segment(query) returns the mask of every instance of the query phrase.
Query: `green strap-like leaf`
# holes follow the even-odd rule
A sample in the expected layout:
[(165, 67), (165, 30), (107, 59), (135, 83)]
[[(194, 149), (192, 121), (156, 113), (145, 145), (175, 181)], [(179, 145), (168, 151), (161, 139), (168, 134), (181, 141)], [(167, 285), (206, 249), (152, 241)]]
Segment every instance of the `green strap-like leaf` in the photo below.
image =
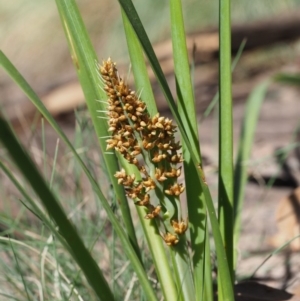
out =
[[(231, 81), (231, 31), (230, 0), (219, 0), (219, 43), (220, 47), (219, 54), (219, 93), (220, 97), (219, 106), (219, 164), (218, 207), (220, 228), (225, 246), (229, 268), (231, 275), (231, 286), (233, 287), (234, 280), (233, 269), (233, 211), (233, 191), (234, 187), (233, 174), (233, 130), (232, 107), (232, 94), (231, 90), (232, 86)], [(226, 281), (230, 284), (229, 279), (224, 280), (221, 275), (218, 275), (219, 282), (218, 283), (222, 288)], [(222, 294), (220, 300), (222, 300)]]
[[(191, 247), (193, 255), (193, 278), (187, 263), (184, 270), (184, 264), (180, 276), (183, 288), (181, 289), (186, 300), (201, 300), (203, 296), (204, 280), (204, 271), (205, 267), (204, 258), (205, 227), (206, 213), (204, 194), (202, 192), (202, 188), (197, 175), (197, 171), (185, 142), (182, 142), (184, 161), (184, 169), (188, 211), (189, 225), (191, 240)], [(200, 164), (202, 161), (200, 153), (197, 119), (196, 116), (195, 103), (186, 43), (186, 39), (183, 18), (181, 0), (170, 0), (171, 28), (175, 74), (177, 95), (178, 111), (192, 148), (196, 151), (197, 159)], [(184, 262), (178, 255), (179, 263)], [(183, 255), (182, 257), (188, 257)]]

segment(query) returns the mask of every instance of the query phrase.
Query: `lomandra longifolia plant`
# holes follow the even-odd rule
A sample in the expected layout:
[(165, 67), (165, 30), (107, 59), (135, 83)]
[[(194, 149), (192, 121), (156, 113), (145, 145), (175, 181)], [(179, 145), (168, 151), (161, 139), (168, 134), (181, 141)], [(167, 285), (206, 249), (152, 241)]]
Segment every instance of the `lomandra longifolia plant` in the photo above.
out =
[[(75, 0), (55, 0), (69, 45), (71, 57), (81, 85), (104, 159), (108, 177), (119, 206), (120, 214), (116, 214), (101, 189), (100, 180), (95, 178), (78, 153), (36, 94), (5, 55), (0, 51), (0, 64), (21, 88), (69, 148), (88, 179), (101, 206), (105, 211), (124, 253), (138, 280), (138, 288), (134, 300), (158, 301), (162, 295), (165, 301), (214, 301), (216, 297), (213, 293), (213, 282), (217, 282), (217, 297), (219, 301), (234, 301), (233, 285), (235, 280), (236, 255), (234, 251), (237, 241), (233, 242), (233, 179), (232, 130), (230, 22), (230, 0), (220, 0), (220, 120), (219, 201), (216, 210), (203, 172), (192, 79), (186, 44), (181, 4), (180, 0), (169, 0), (176, 90), (171, 91), (146, 32), (131, 0), (119, 0), (136, 89), (143, 92), (142, 96), (130, 89), (125, 81), (119, 76), (115, 63), (109, 58), (100, 66)], [(31, 206), (74, 260), (73, 270), (80, 270), (87, 280), (80, 283), (92, 293), (86, 300), (118, 300), (114, 276), (108, 280), (95, 258), (97, 251), (90, 252), (79, 232), (67, 216), (57, 197), (51, 190), (11, 132), (9, 127), (0, 115), (0, 138), (19, 169), (35, 191), (47, 212), (45, 215), (23, 189), (19, 189)], [(146, 55), (172, 113), (176, 126), (170, 120), (158, 114), (145, 60)], [(132, 214), (127, 200), (134, 203), (145, 238), (143, 242), (137, 240)], [(243, 188), (246, 182), (245, 166), (241, 164), (237, 178), (241, 179), (239, 199), (243, 199)], [(154, 285), (149, 279), (148, 259), (144, 260), (147, 255), (154, 266), (159, 285)], [(188, 216), (183, 216), (180, 198), (185, 191), (187, 197)], [(79, 279), (74, 276), (66, 285), (72, 292)], [(216, 254), (216, 269), (211, 267), (211, 249), (212, 244)], [(247, 161), (251, 140), (240, 158), (241, 162)], [(0, 162), (0, 166), (13, 181), (17, 183), (6, 167)], [(124, 286), (117, 292), (122, 294), (129, 289)], [(180, 142), (174, 138), (177, 129), (180, 138)], [(210, 229), (213, 237), (213, 244), (209, 236)], [(177, 105), (174, 98), (176, 92)]]
[(187, 230), (187, 222), (183, 220), (181, 213), (181, 208), (179, 196), (184, 190), (183, 184), (178, 184), (178, 178), (181, 173), (181, 167), (178, 165), (183, 161), (182, 156), (179, 152), (180, 148), (180, 143), (175, 141), (174, 133), (176, 132), (176, 126), (172, 124), (172, 120), (161, 116), (157, 114), (151, 118), (144, 103), (135, 92), (131, 90), (123, 80), (118, 75), (115, 63), (109, 59), (103, 62), (100, 70), (104, 83), (104, 89), (108, 96), (107, 114), (109, 118), (109, 130), (112, 136), (107, 141), (107, 150), (114, 149), (119, 153), (131, 164), (135, 165), (141, 174), (141, 178), (137, 180), (135, 174), (129, 175), (123, 169), (115, 174), (119, 184), (124, 186), (127, 196), (134, 200), (136, 206), (144, 206), (147, 210), (146, 219), (153, 219), (156, 223), (161, 232), (162, 237), (168, 246), (172, 246), (178, 243), (180, 236)]

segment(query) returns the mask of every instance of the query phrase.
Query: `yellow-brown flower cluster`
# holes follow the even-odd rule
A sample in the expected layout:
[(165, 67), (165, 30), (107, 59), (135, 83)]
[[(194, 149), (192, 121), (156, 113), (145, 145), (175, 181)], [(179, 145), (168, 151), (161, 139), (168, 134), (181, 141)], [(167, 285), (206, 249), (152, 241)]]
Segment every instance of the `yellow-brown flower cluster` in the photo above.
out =
[[(162, 117), (158, 114), (152, 117), (148, 113), (145, 103), (141, 101), (138, 95), (127, 86), (127, 85), (118, 75), (115, 63), (109, 59), (103, 62), (100, 71), (105, 84), (104, 89), (108, 96), (108, 106), (109, 130), (111, 133), (111, 138), (107, 140), (107, 149), (114, 149), (120, 153), (128, 162), (137, 166), (141, 173), (142, 177), (142, 181), (136, 181), (135, 175), (127, 175), (124, 169), (115, 174), (119, 184), (123, 185), (128, 196), (135, 200), (136, 205), (148, 207), (148, 214), (144, 217), (150, 219), (158, 217), (163, 206), (154, 206), (150, 201), (149, 191), (155, 189), (159, 183), (167, 181), (167, 187), (164, 191), (166, 195), (177, 197), (184, 191), (183, 185), (177, 183), (177, 179), (180, 175), (181, 169), (175, 166), (182, 161), (182, 156), (178, 152), (180, 145), (175, 142), (174, 134), (176, 126), (172, 125), (172, 120)], [(167, 240), (172, 245), (178, 242), (176, 234), (171, 240), (168, 235)], [(142, 162), (147, 162), (146, 157), (148, 158), (154, 168), (154, 172), (150, 172), (151, 168)]]

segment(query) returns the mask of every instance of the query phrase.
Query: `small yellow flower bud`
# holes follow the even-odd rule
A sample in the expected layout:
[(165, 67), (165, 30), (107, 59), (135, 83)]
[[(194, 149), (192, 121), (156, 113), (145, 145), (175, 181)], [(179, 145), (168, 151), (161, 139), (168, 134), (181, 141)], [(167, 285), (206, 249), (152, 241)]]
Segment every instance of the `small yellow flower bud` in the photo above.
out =
[(176, 245), (179, 241), (178, 237), (175, 235), (171, 233), (167, 232), (163, 237), (163, 239), (168, 246), (172, 246)]
[(183, 221), (179, 222), (174, 220), (172, 220), (172, 226), (174, 229), (175, 233), (179, 234), (179, 235), (184, 233), (187, 229), (187, 223), (182, 220)]
[(145, 219), (152, 219), (158, 216), (161, 210), (161, 206), (159, 206), (155, 207), (151, 205), (150, 209), (153, 210), (145, 216)]

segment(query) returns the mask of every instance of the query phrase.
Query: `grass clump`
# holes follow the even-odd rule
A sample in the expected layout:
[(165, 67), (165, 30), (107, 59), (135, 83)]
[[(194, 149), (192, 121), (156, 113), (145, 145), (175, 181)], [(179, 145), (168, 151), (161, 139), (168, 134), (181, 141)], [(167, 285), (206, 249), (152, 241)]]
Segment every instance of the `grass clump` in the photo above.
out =
[[(90, 223), (78, 223), (67, 215), (60, 196), (45, 180), (28, 154), (22, 147), (5, 120), (0, 116), (0, 140), (23, 176), (29, 183), (35, 194), (34, 200), (26, 191), (5, 165), (1, 163), (1, 168), (17, 187), (32, 210), (47, 229), (48, 237), (42, 248), (44, 263), (52, 247), (53, 262), (56, 268), (53, 272), (53, 288), (57, 280), (61, 288), (68, 287), (61, 296), (58, 289), (54, 295), (57, 299), (102, 300), (121, 300), (125, 293), (125, 300), (157, 300), (162, 297), (167, 301), (214, 300), (213, 281), (218, 285), (218, 300), (234, 301), (233, 287), (235, 279), (235, 252), (239, 228), (236, 207), (240, 210), (244, 189), (239, 189), (238, 198), (234, 203), (234, 187), (237, 181), (234, 177), (232, 123), (230, 24), (230, 1), (220, 1), (220, 97), (219, 200), (216, 211), (205, 176), (201, 156), (193, 88), (187, 51), (181, 1), (177, 0), (170, 1), (171, 26), (175, 72), (177, 105), (151, 44), (131, 0), (119, 0), (127, 42), (137, 89), (141, 91), (140, 95), (133, 91), (119, 75), (115, 63), (109, 58), (100, 66), (75, 1), (71, 0), (56, 1), (70, 50), (70, 54), (85, 96), (91, 118), (99, 143), (107, 178), (112, 190), (111, 194), (104, 192), (96, 173), (89, 169), (91, 163), (84, 161), (75, 148), (25, 80), (4, 54), (0, 54), (1, 65), (16, 82), (53, 128), (71, 152), (77, 165), (81, 169), (92, 188), (98, 204), (105, 213), (110, 223), (110, 234), (105, 236), (105, 226), (103, 222), (101, 229), (79, 227)], [(176, 125), (169, 119), (158, 114), (144, 59), (143, 53), (147, 56), (172, 112)], [(97, 264), (97, 253), (101, 253), (101, 249), (110, 248), (111, 273)], [(115, 267), (123, 268), (116, 258), (116, 248), (122, 251), (122, 260), (128, 260), (128, 272), (121, 281)], [(249, 133), (245, 145), (241, 145), (239, 160), (246, 160), (251, 146), (253, 131)], [(217, 260), (217, 277), (213, 276), (210, 250), (213, 246), (216, 250)], [(256, 91), (256, 108), (258, 108), (266, 90), (266, 84)], [(53, 296), (46, 288), (45, 270), (43, 265), (41, 296)], [(188, 217), (184, 216), (180, 196), (185, 190), (187, 198)], [(238, 184), (244, 187), (246, 170), (241, 167), (242, 162), (237, 160), (238, 174), (243, 180)], [(143, 230), (143, 242), (139, 241), (138, 230), (134, 221), (137, 215)], [(248, 126), (255, 127), (255, 117), (244, 125), (243, 134), (247, 135)], [(36, 298), (30, 289), (25, 296), (28, 300)], [(130, 209), (131, 204), (133, 199), (136, 211), (133, 215)], [(181, 140), (176, 142), (175, 134), (178, 130)], [(28, 284), (25, 276), (23, 283), (27, 292)], [(209, 238), (209, 229), (211, 229), (214, 245)], [(157, 279), (155, 286), (150, 278), (154, 275)], [(121, 289), (116, 288), (119, 281), (124, 282)], [(91, 233), (92, 239), (85, 237), (86, 233)], [(133, 289), (137, 280), (139, 288)], [(15, 255), (15, 262), (22, 262)], [(253, 110), (253, 114), (257, 115), (259, 110)], [(179, 181), (182, 172), (184, 180)], [(154, 266), (155, 273), (148, 265)]]

